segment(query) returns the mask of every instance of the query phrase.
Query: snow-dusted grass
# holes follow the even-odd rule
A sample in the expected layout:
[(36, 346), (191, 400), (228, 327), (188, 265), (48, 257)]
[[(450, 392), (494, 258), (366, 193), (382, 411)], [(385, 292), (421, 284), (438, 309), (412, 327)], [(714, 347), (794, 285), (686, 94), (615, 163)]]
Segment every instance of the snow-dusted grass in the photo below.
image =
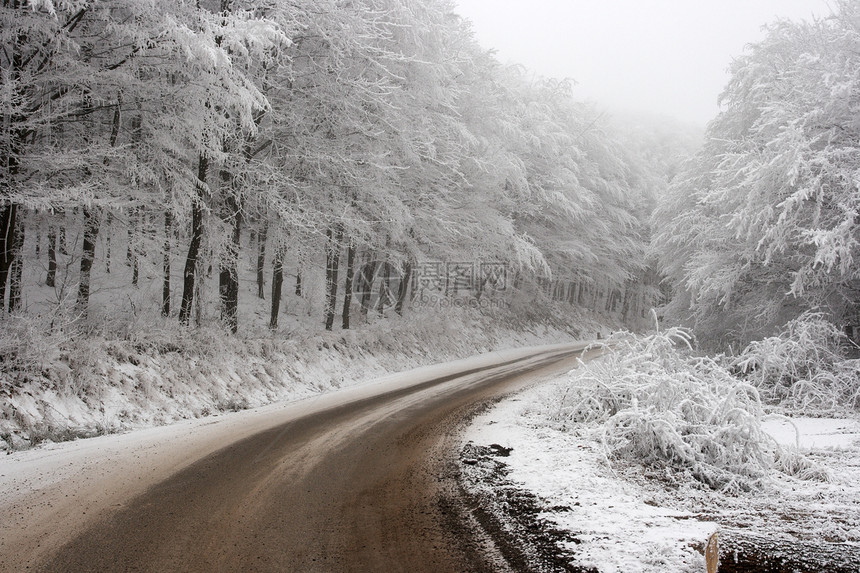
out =
[(47, 441), (58, 441), (162, 424), (300, 398), (368, 380), (384, 374), (497, 349), (572, 339), (570, 334), (554, 329), (515, 330), (497, 326), (492, 318), (470, 311), (450, 310), (444, 314), (436, 312), (413, 313), (407, 317), (382, 319), (353, 331), (314, 332), (283, 338), (264, 332), (262, 337), (232, 336), (213, 326), (190, 329), (178, 328), (175, 323), (151, 321), (126, 331), (121, 337), (52, 329), (32, 318), (6, 317), (0, 336), (0, 440), (0, 449), (21, 449)]
[(823, 415), (857, 413), (860, 409), (860, 360), (846, 358), (846, 349), (857, 349), (842, 331), (818, 314), (808, 313), (787, 324), (779, 335), (752, 342), (732, 363), (733, 369), (741, 373), (746, 380), (757, 387), (765, 401), (789, 412), (814, 413)]
[(807, 477), (823, 477), (795, 451), (782, 447), (763, 431), (761, 423), (765, 415), (758, 391), (754, 386), (738, 379), (714, 359), (692, 355), (688, 336), (683, 330), (675, 328), (646, 336), (635, 336), (628, 333), (616, 334), (606, 342), (608, 351), (605, 357), (571, 373), (569, 379), (547, 391), (546, 398), (533, 406), (534, 413), (555, 428), (595, 439), (602, 444), (609, 459), (621, 459), (639, 463), (679, 481), (695, 480), (712, 488), (732, 492), (761, 488), (771, 471), (779, 470)]
[(693, 355), (684, 331), (672, 329), (643, 337), (622, 333), (609, 338), (605, 355), (564, 376), (505, 401), (477, 419), (464, 438), (479, 445), (498, 444), (513, 451), (507, 459), (508, 479), (545, 500), (545, 518), (577, 539), (569, 548), (577, 566), (595, 568), (602, 573), (657, 572), (700, 573), (705, 571), (704, 547), (713, 531), (749, 533), (786, 541), (860, 544), (860, 524), (856, 509), (860, 504), (860, 423), (856, 419), (792, 418), (768, 411), (756, 386), (738, 376), (721, 360)]
[(567, 548), (574, 554), (575, 565), (595, 568), (601, 573), (701, 573), (705, 572), (704, 546), (713, 531), (744, 531), (775, 539), (860, 543), (860, 524), (856, 509), (860, 503), (860, 424), (856, 420), (796, 419), (789, 423), (780, 418), (766, 419), (762, 429), (787, 447), (796, 447), (797, 437), (801, 451), (832, 474), (831, 481), (801, 480), (777, 471), (764, 489), (728, 494), (700, 486), (696, 481), (679, 481), (664, 475), (644, 475), (637, 463), (625, 460), (608, 461), (601, 441), (588, 433), (578, 434), (547, 423), (536, 408), (546, 400), (548, 392), (569, 382), (565, 377), (502, 402), (476, 419), (464, 438), (479, 445), (499, 444), (513, 450), (503, 460), (508, 468), (507, 479), (545, 500), (546, 511), (543, 517), (578, 540)]

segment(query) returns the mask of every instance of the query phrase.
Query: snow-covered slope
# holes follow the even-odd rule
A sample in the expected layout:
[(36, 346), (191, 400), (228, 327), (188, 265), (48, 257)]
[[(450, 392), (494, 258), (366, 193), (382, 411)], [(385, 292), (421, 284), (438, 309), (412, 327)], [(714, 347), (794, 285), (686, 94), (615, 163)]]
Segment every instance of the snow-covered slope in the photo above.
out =
[(491, 318), (465, 311), (385, 320), (352, 331), (318, 332), (291, 338), (245, 338), (229, 336), (219, 329), (150, 333), (145, 340), (107, 340), (89, 337), (68, 341), (47, 351), (41, 365), (0, 385), (0, 449), (23, 449), (42, 442), (54, 442), (152, 426), (302, 398), (419, 366), (457, 359), (492, 350), (571, 340), (572, 334), (549, 328), (519, 331), (496, 324)]

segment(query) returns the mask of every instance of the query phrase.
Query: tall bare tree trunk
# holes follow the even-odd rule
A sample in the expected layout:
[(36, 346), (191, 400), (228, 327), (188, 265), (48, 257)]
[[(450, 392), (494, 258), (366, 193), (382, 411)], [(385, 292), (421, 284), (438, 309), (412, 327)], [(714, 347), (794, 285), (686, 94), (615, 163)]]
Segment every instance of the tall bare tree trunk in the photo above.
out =
[(162, 296), (162, 303), (161, 312), (162, 316), (167, 317), (170, 315), (171, 305), (171, 254), (172, 216), (170, 212), (166, 211), (164, 215), (164, 232), (165, 234), (163, 248), (163, 257)]
[(88, 306), (91, 287), (91, 271), (95, 255), (96, 242), (100, 224), (98, 207), (83, 207), (83, 250), (80, 263), (80, 273), (76, 306), (76, 311), (81, 319), (85, 319), (88, 312)]
[(17, 225), (18, 205), (13, 203), (3, 204), (0, 214), (0, 308), (6, 309), (6, 288), (10, 269), (15, 256), (14, 240), (15, 230)]
[[(204, 313), (203, 305), (205, 282), (202, 278), (196, 281), (194, 287), (194, 325), (199, 328), (202, 324)], [(207, 270), (203, 270), (206, 264), (202, 259), (198, 259), (197, 264), (196, 277), (211, 277), (212, 266), (209, 262)]]
[[(404, 266), (402, 279), (400, 284), (395, 307), (395, 311), (399, 316), (403, 315), (404, 304), (408, 294), (411, 283), (413, 266), (411, 262), (407, 262)], [(478, 296), (480, 296), (480, 290)]]
[(265, 284), (264, 277), (264, 270), (266, 246), (268, 230), (268, 220), (265, 220), (262, 228), (258, 234), (258, 245), (256, 273), (258, 292), (258, 298), (264, 299), (264, 288)]
[(127, 262), (132, 270), (132, 285), (136, 287), (139, 285), (140, 259), (141, 245), (140, 246), (141, 237), (144, 232), (142, 207), (133, 207), (129, 213), (129, 225), (127, 231)]
[(390, 303), (391, 285), (391, 265), (387, 262), (382, 262), (382, 274), (379, 289), (379, 294), (377, 302), (377, 310), (380, 316), (383, 316), (386, 305)]
[(139, 275), (140, 273), (139, 258), (136, 252), (135, 252), (132, 258), (132, 286), (137, 287), (139, 286)]
[(350, 329), (350, 312), (352, 300), (354, 273), (354, 264), (356, 249), (354, 242), (350, 240), (348, 244), (347, 254), (345, 283), (344, 294), (344, 300), (342, 310), (342, 329)]
[(269, 328), (276, 331), (278, 325), (278, 318), (280, 307), (282, 293), (283, 277), (283, 251), (280, 247), (276, 247), (273, 264), (272, 290), (271, 299), (271, 310)]
[(133, 227), (134, 232), (132, 268), (133, 268), (133, 276), (132, 283), (135, 287), (139, 286), (141, 259), (141, 255), (145, 255), (145, 241), (148, 237), (154, 239), (153, 228), (148, 220), (150, 215), (143, 207), (136, 209)]
[(198, 160), (198, 171), (194, 197), (192, 203), (192, 213), (191, 236), (183, 274), (183, 289), (179, 318), (180, 324), (189, 325), (194, 298), (197, 265), (204, 229), (204, 193), (208, 167), (208, 158), (201, 154)]
[(631, 318), (631, 313), (633, 296), (635, 292), (637, 283), (633, 281), (629, 281), (625, 284), (621, 315), (622, 313), (622, 319), (626, 324)]
[(19, 216), (15, 227), (13, 244), (14, 256), (10, 271), (9, 304), (9, 313), (13, 312), (21, 308), (21, 301), (23, 274), (23, 251), (25, 227), (23, 217)]
[(362, 318), (366, 319), (370, 305), (372, 296), (373, 282), (376, 272), (377, 262), (368, 260), (362, 266), (359, 277), (360, 290), (361, 294), (360, 311)]
[[(225, 200), (223, 219), (231, 226), (231, 238), (225, 255), (221, 257), (219, 268), (219, 294), (221, 306), (221, 320), (235, 334), (238, 330), (238, 292), (239, 288), (238, 275), (238, 262), (241, 234), (241, 219), (239, 202), (231, 189)], [(232, 176), (228, 173), (226, 177), (232, 183)], [(225, 178), (224, 172), (222, 170), (222, 183)]]
[[(64, 256), (69, 256), (67, 233), (66, 224), (67, 224), (67, 220), (65, 216), (65, 210), (58, 210), (59, 214), (63, 215), (62, 223), (59, 227), (58, 232), (58, 249), (60, 254)], [(73, 215), (75, 211), (73, 208)]]
[(327, 231), (326, 254), (326, 284), (324, 314), (324, 324), (326, 330), (332, 330), (334, 319), (338, 285), (338, 271), (343, 230), (341, 224), (336, 224), (334, 228), (329, 227)]
[(48, 229), (47, 235), (48, 245), (48, 265), (46, 278), (45, 285), (54, 288), (56, 284), (57, 260), (57, 233), (56, 228), (52, 224)]
[(105, 247), (104, 252), (105, 272), (110, 275), (111, 269), (111, 238), (112, 215), (108, 212), (106, 215), (105, 226), (106, 230), (104, 234)]

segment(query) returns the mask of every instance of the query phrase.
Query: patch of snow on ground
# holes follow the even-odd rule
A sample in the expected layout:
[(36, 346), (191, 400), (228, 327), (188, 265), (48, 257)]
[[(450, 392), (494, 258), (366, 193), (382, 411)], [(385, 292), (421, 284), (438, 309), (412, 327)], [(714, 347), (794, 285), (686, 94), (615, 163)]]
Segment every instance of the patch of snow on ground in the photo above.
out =
[(779, 443), (785, 446), (797, 446), (803, 451), (815, 449), (847, 449), (857, 445), (860, 440), (860, 423), (856, 420), (821, 418), (793, 417), (789, 419), (781, 416), (767, 419), (762, 424), (763, 429)]
[(793, 448), (799, 435), (799, 448), (830, 476), (829, 481), (802, 480), (777, 473), (766, 490), (735, 496), (724, 495), (704, 487), (646, 478), (641, 467), (608, 461), (599, 442), (548, 427), (533, 415), (532, 404), (545, 399), (556, 381), (529, 390), (477, 417), (463, 439), (482, 445), (498, 444), (514, 449), (505, 461), (509, 470), (508, 479), (545, 500), (551, 511), (542, 516), (582, 541), (567, 548), (576, 555), (575, 565), (597, 568), (601, 573), (630, 572), (704, 572), (703, 548), (710, 534), (719, 529), (748, 531), (783, 539), (821, 540), (854, 545), (860, 544), (860, 423), (856, 420), (774, 417), (765, 421), (764, 429), (780, 443)]
[(548, 507), (569, 508), (563, 511), (552, 512), (542, 516), (575, 535), (582, 542), (572, 546), (577, 565), (598, 568), (602, 572), (701, 572), (705, 569), (704, 557), (692, 547), (703, 545), (716, 528), (713, 523), (696, 520), (692, 513), (653, 505), (650, 492), (641, 485), (619, 479), (607, 462), (599, 445), (550, 428), (526, 425), (521, 415), (524, 401), (530, 400), (534, 391), (530, 391), (519, 398), (503, 402), (489, 412), (478, 417), (468, 432), (467, 439), (482, 445), (496, 444), (514, 448), (506, 461), (511, 471), (507, 478), (547, 501)]

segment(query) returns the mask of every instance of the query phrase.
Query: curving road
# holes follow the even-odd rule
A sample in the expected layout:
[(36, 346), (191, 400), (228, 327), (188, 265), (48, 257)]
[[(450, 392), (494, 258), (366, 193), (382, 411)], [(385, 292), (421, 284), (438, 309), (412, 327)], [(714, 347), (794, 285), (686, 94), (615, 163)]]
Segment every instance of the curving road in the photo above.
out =
[(503, 571), (508, 568), (459, 503), (455, 477), (457, 432), (465, 420), (489, 402), (574, 367), (583, 356), (583, 345), (564, 345), (535, 350), (525, 356), (490, 366), (474, 366), (462, 371), (422, 380), (288, 418), (201, 458), (89, 522), (56, 550), (52, 549), (29, 570), (52, 572), (122, 571), (181, 572), (396, 571), (422, 572)]

